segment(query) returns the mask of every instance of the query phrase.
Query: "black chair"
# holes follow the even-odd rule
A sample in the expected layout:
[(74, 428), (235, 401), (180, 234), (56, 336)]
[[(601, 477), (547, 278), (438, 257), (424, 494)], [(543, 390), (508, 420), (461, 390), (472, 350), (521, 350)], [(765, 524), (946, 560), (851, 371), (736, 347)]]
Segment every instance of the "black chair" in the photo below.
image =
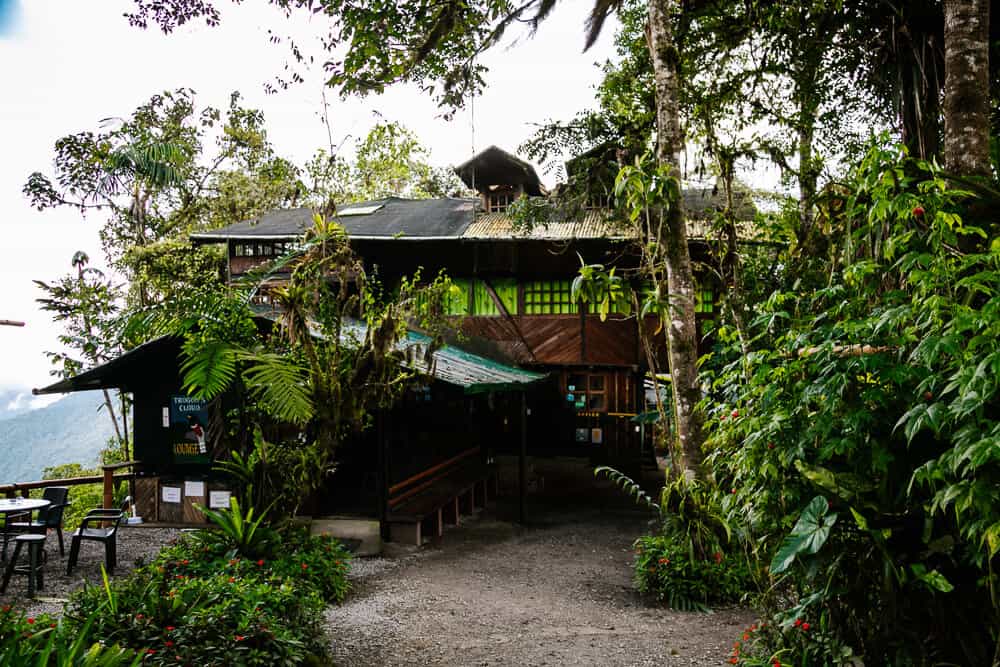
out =
[[(12, 556), (4, 572), (2, 583), (0, 587), (0, 594), (5, 593), (11, 576), (15, 573), (28, 575), (28, 588), (27, 593), (29, 598), (34, 597), (36, 585), (39, 590), (44, 589), (43, 564), (44, 543), (47, 535), (30, 533), (18, 535), (15, 539), (15, 548)], [(28, 564), (21, 566), (16, 565), (19, 554), (25, 545), (28, 549)]]
[(50, 505), (39, 510), (36, 519), (29, 522), (12, 522), (9, 526), (13, 531), (45, 534), (50, 528), (56, 530), (61, 558), (65, 555), (63, 531), (63, 515), (65, 508), (72, 504), (68, 502), (69, 487), (46, 487), (43, 493), (43, 499), (50, 501)]
[[(118, 528), (125, 517), (126, 513), (132, 502), (130, 497), (126, 497), (119, 509), (105, 508), (92, 510), (85, 516), (80, 525), (71, 537), (71, 545), (66, 574), (70, 575), (77, 562), (81, 542), (85, 540), (95, 541), (103, 543), (105, 547), (105, 565), (109, 574), (113, 573), (117, 562), (117, 548), (116, 537)], [(100, 527), (106, 523), (110, 523), (108, 527)]]

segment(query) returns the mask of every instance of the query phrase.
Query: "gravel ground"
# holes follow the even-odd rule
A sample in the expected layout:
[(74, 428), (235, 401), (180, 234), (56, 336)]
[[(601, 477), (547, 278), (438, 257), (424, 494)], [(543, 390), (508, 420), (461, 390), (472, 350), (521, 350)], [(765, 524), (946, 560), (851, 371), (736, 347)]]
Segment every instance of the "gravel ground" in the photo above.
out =
[(674, 612), (649, 604), (634, 592), (630, 581), (633, 540), (646, 529), (647, 515), (622, 502), (615, 492), (591, 485), (574, 493), (544, 491), (531, 498), (528, 527), (521, 528), (505, 519), (513, 518), (510, 494), (498, 507), (447, 532), (441, 541), (419, 549), (391, 546), (385, 558), (356, 560), (353, 570), (355, 590), (344, 605), (329, 610), (327, 617), (337, 665), (589, 665), (612, 666), (665, 665), (723, 665), (740, 631), (756, 619), (748, 609), (728, 609), (709, 614)]
[[(22, 575), (12, 576), (6, 594), (0, 597), (0, 603), (7, 604), (23, 609), (30, 615), (45, 613), (60, 615), (68, 594), (85, 584), (102, 584), (101, 566), (104, 562), (104, 546), (98, 542), (82, 542), (77, 564), (71, 576), (65, 575), (71, 537), (64, 535), (66, 556), (60, 558), (56, 534), (50, 534), (46, 543), (47, 559), (44, 572), (45, 590), (38, 591), (34, 600), (25, 598), (27, 579)], [(180, 531), (176, 529), (122, 526), (118, 534), (118, 562), (115, 576), (123, 574), (133, 569), (137, 560), (148, 561), (166, 544), (180, 535)], [(13, 553), (13, 544), (8, 547), (8, 557)]]

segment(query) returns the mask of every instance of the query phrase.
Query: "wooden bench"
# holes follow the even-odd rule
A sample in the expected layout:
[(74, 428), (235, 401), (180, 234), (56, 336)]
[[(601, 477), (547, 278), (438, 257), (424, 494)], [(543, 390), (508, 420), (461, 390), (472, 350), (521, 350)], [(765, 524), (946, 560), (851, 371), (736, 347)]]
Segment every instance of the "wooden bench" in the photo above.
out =
[(478, 509), (484, 508), (492, 499), (496, 492), (496, 476), (495, 469), (482, 463), (479, 458), (480, 447), (473, 447), (393, 485), (389, 489), (387, 521), (389, 525), (389, 540), (420, 545), (425, 535), (440, 537), (443, 533), (445, 525), (459, 525), (462, 514), (471, 514)]

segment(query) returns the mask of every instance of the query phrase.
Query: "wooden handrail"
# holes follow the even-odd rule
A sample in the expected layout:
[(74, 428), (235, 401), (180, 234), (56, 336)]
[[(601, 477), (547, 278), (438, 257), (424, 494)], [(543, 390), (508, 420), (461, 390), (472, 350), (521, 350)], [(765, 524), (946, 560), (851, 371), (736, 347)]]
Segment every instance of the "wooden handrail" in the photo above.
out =
[(471, 455), (480, 451), (480, 447), (477, 446), (469, 449), (443, 462), (414, 475), (390, 487), (389, 492), (390, 495), (401, 489), (426, 477), (432, 475), (438, 471), (455, 463)]
[(117, 470), (123, 468), (130, 467), (136, 465), (140, 463), (139, 461), (127, 461), (111, 464), (103, 465), (101, 466), (103, 471), (112, 470)]
[[(90, 476), (13, 483), (0, 486), (0, 494), (4, 494), (8, 497), (12, 497), (20, 491), (25, 498), (31, 490), (57, 486), (71, 486), (107, 482), (105, 475), (94, 475)], [(112, 475), (112, 482), (124, 481), (134, 478), (134, 473), (121, 473)]]

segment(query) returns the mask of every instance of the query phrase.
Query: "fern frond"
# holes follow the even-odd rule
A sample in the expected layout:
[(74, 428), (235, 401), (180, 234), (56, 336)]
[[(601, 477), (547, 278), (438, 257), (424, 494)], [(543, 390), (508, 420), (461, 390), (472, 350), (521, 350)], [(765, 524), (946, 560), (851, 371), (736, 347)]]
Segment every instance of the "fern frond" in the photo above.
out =
[(659, 516), (661, 516), (661, 510), (660, 505), (656, 502), (643, 490), (639, 484), (623, 473), (609, 466), (600, 466), (594, 470), (595, 477), (605, 475), (628, 495), (632, 497), (635, 502), (652, 510)]
[(229, 343), (221, 341), (196, 342), (192, 340), (185, 343), (182, 350), (183, 361), (181, 367), (184, 389), (194, 397), (210, 400), (224, 392), (231, 384), (236, 375), (239, 348)]
[(246, 353), (239, 355), (249, 365), (242, 375), (249, 389), (271, 408), (276, 416), (285, 421), (300, 424), (308, 422), (314, 416), (314, 409), (311, 397), (307, 369), (290, 361), (284, 356), (272, 353)]

